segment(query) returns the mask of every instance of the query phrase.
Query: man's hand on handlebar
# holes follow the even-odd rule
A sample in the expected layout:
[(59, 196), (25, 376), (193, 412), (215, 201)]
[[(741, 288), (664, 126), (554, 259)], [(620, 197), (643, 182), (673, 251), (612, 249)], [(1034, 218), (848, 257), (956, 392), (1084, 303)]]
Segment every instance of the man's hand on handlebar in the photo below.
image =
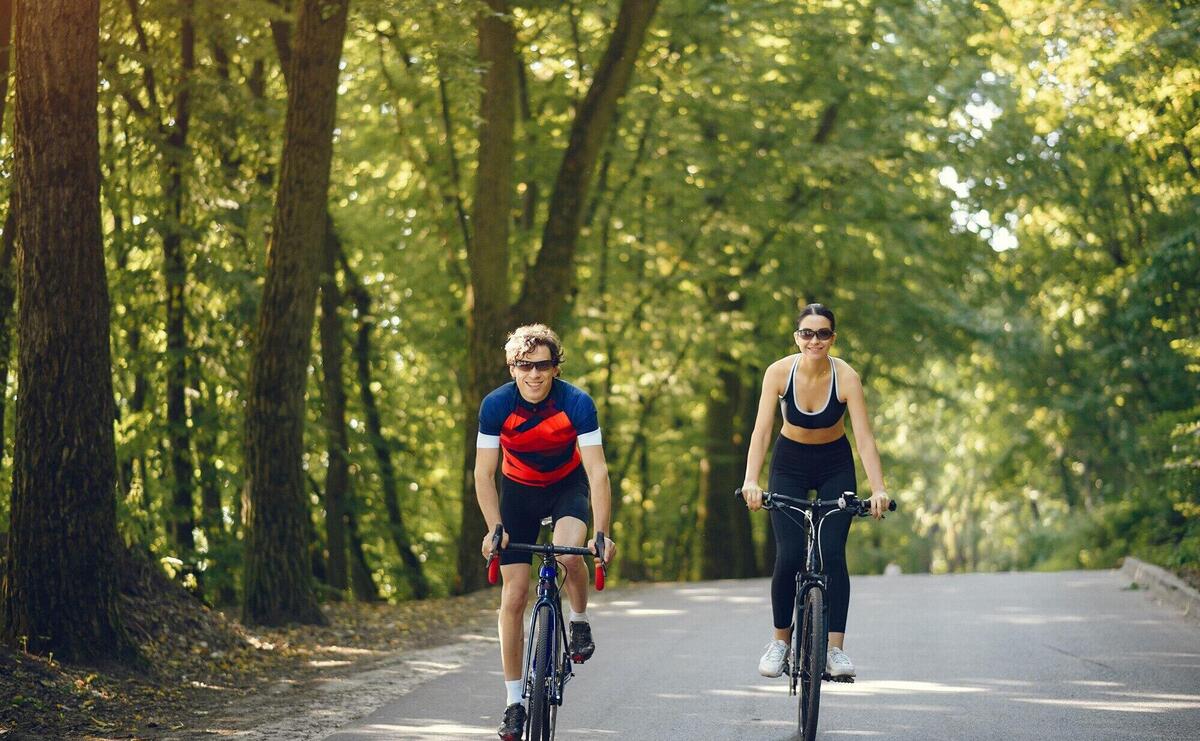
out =
[[(495, 533), (494, 531), (488, 531), (483, 538), (481, 549), (484, 560), (490, 560), (493, 555), (499, 555), (493, 553)], [(499, 545), (502, 548), (507, 546), (509, 541), (509, 535), (506, 531), (501, 530), (501, 541)], [(497, 526), (498, 530), (501, 526)]]
[[(603, 563), (607, 566), (614, 558), (616, 549), (613, 541), (604, 534), (603, 549)], [(597, 554), (596, 541), (594, 537), (588, 539), (586, 546), (593, 554)]]

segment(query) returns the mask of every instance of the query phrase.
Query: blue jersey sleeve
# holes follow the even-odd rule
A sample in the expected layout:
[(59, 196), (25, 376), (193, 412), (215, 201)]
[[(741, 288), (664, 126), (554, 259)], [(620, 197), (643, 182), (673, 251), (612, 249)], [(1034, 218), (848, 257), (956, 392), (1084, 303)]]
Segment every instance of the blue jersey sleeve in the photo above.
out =
[(571, 393), (565, 401), (564, 409), (579, 437), (579, 445), (584, 446), (601, 444), (597, 410), (593, 400), (586, 392), (571, 385)]
[(478, 421), (477, 447), (488, 448), (498, 448), (500, 444), (500, 437), (502, 426), (511, 412), (510, 383), (491, 392), (481, 403)]

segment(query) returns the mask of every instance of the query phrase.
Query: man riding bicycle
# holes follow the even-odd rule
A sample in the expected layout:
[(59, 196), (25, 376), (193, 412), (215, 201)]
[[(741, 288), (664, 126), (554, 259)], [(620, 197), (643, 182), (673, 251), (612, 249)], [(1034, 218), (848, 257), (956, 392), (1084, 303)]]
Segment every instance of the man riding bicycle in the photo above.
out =
[[(481, 545), (485, 560), (492, 555), (492, 533), (497, 524), (503, 524), (502, 550), (512, 536), (514, 542), (535, 543), (544, 517), (553, 518), (553, 543), (565, 546), (584, 545), (595, 552), (593, 539), (586, 539), (589, 502), (596, 532), (609, 532), (611, 505), (610, 485), (595, 404), (586, 392), (558, 378), (563, 357), (561, 342), (552, 329), (537, 323), (516, 328), (505, 343), (506, 362), (513, 380), (490, 393), (481, 403), (474, 475), (478, 502), (488, 528)], [(498, 625), (508, 706), (497, 734), (505, 741), (519, 740), (526, 720), (522, 696), (523, 619), (529, 588), (531, 554), (500, 551), (503, 584)], [(566, 571), (565, 586), (570, 606), (570, 654), (580, 664), (592, 656), (595, 647), (587, 614), (587, 567), (579, 555), (559, 559)], [(611, 560), (616, 546), (606, 537), (603, 550), (605, 563)], [(498, 494), (494, 474), (501, 463), (501, 489)]]

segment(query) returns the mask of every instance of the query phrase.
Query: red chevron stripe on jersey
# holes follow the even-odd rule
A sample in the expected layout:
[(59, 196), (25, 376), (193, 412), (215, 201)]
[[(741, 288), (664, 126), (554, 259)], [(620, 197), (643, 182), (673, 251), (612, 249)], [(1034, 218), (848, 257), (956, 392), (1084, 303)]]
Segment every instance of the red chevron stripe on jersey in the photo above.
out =
[(566, 413), (557, 410), (551, 404), (536, 411), (518, 407), (505, 421), (500, 435), (503, 454), (502, 473), (515, 481), (528, 485), (545, 486), (561, 480), (578, 466), (581, 460), (576, 444), (577, 433)]
[(537, 404), (531, 404), (520, 397), (514, 384), (506, 384), (490, 394), (481, 405), (479, 434), (497, 439), (503, 455), (501, 469), (504, 476), (523, 485), (544, 487), (562, 480), (582, 463), (577, 443), (579, 435), (598, 430), (594, 403), (583, 391), (556, 378), (548, 397)]

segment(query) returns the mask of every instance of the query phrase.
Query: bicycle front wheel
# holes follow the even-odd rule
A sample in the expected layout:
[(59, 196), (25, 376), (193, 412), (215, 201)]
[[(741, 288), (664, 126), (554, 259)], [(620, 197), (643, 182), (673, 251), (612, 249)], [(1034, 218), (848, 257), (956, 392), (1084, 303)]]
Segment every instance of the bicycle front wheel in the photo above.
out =
[(529, 701), (529, 733), (527, 737), (530, 741), (550, 741), (553, 732), (552, 715), (552, 678), (554, 674), (550, 665), (556, 652), (553, 645), (555, 636), (554, 613), (548, 605), (539, 608), (534, 622), (535, 626), (531, 639), (536, 641), (534, 651), (533, 679)]
[(798, 667), (799, 700), (798, 723), (799, 738), (803, 741), (812, 741), (816, 738), (821, 686), (826, 665), (827, 635), (825, 618), (823, 589), (810, 587), (805, 594), (802, 602), (798, 600), (793, 632), (794, 654)]

